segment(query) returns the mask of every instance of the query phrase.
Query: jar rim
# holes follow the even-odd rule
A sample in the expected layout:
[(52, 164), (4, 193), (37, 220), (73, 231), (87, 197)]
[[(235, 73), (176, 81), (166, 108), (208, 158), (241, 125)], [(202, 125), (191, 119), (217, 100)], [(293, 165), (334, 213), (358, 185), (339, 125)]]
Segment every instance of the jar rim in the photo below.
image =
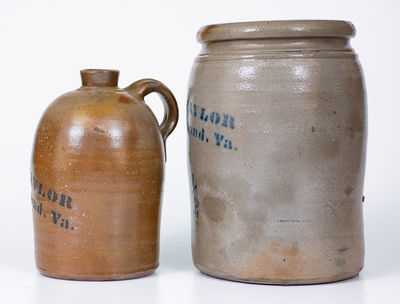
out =
[(317, 37), (328, 37), (349, 38), (355, 36), (355, 27), (351, 22), (339, 20), (279, 20), (275, 21), (262, 21), (250, 22), (228, 23), (207, 25), (200, 28), (197, 34), (197, 38), (198, 42), (203, 43), (214, 41), (233, 40), (261, 39), (266, 38), (284, 38)]

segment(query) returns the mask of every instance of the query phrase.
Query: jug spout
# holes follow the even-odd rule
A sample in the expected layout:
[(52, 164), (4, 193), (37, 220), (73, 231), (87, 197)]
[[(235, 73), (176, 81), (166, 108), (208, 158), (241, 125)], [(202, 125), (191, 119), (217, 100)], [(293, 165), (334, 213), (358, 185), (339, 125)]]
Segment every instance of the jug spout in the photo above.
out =
[(95, 69), (86, 69), (80, 71), (82, 80), (82, 86), (95, 86), (112, 87), (116, 87), (118, 84), (119, 71), (117, 70)]

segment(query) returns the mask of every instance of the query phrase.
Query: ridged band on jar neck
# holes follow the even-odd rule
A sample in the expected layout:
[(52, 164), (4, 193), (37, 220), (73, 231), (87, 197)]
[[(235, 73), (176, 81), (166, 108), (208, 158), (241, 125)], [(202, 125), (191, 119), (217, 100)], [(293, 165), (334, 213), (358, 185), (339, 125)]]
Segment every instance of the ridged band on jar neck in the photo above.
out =
[(212, 59), (236, 57), (306, 57), (340, 57), (355, 56), (349, 42), (349, 38), (355, 35), (355, 30), (353, 25), (349, 22), (343, 21), (319, 20), (275, 21), (251, 22), (212, 25), (206, 26), (200, 29), (197, 36), (198, 41), (204, 45), (201, 53), (198, 59)]

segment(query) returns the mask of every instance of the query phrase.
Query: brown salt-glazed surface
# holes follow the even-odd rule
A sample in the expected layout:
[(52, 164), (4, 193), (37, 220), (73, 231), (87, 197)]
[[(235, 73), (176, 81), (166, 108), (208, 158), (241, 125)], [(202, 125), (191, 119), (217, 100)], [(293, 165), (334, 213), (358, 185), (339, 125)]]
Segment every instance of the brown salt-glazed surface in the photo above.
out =
[[(82, 280), (113, 280), (140, 277), (150, 274), (158, 267), (160, 210), (165, 160), (165, 140), (177, 124), (178, 114), (176, 102), (171, 92), (158, 81), (147, 79), (136, 82), (125, 89), (117, 88), (118, 71), (106, 70), (82, 70), (82, 87), (59, 97), (48, 107), (38, 126), (33, 149), (31, 178), (32, 184), (32, 198), (35, 238), (35, 252), (37, 266), (41, 273), (51, 277)], [(154, 115), (144, 102), (144, 96), (152, 92), (160, 92), (166, 110), (163, 124), (159, 126)]]
[(306, 284), (336, 281), (357, 275), (363, 266), (364, 250), (362, 204), (367, 127), (365, 93), (360, 65), (348, 39), (355, 34), (353, 24), (342, 21), (271, 21), (207, 26), (201, 29), (197, 36), (203, 47), (194, 64), (189, 85), (187, 116), (189, 139), (190, 177), (192, 184), (192, 242), (194, 263), (202, 272), (226, 279), (258, 283), (285, 284)]

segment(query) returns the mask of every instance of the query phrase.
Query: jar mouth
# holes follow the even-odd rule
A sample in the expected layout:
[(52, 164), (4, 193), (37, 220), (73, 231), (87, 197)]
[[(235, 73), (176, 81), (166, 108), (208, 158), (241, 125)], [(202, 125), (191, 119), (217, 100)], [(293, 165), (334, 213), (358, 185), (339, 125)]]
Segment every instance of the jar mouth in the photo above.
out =
[(246, 22), (218, 24), (204, 26), (198, 31), (197, 36), (198, 42), (203, 43), (215, 41), (258, 39), (281, 38), (319, 37), (326, 37), (349, 38), (355, 36), (355, 28), (351, 22), (339, 20), (281, 20), (279, 21), (268, 21)]

